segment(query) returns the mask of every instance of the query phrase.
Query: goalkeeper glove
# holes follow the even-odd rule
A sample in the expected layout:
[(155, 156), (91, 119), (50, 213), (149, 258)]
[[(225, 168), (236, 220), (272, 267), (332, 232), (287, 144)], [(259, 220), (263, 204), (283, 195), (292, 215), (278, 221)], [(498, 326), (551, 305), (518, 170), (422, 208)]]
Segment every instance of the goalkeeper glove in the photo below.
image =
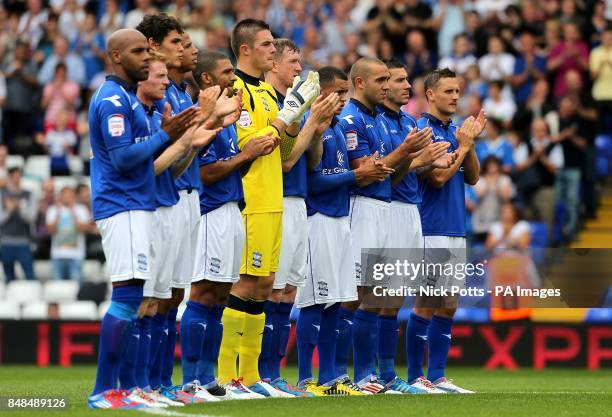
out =
[(293, 87), (288, 89), (283, 105), (277, 116), (281, 120), (288, 125), (300, 120), (320, 93), (319, 78), (318, 73), (310, 71), (306, 80), (302, 81), (299, 76), (295, 77)]

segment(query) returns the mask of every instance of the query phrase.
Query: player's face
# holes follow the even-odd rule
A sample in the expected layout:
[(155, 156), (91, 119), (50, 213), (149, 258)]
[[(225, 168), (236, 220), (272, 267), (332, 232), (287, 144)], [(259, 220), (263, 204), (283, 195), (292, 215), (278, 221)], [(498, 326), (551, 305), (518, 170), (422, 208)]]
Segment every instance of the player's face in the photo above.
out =
[(260, 30), (256, 34), (251, 51), (251, 61), (254, 67), (263, 72), (268, 71), (273, 67), (274, 60), (273, 60), (276, 49), (273, 43), (273, 36), (269, 30)]
[(301, 73), (302, 69), (300, 61), (301, 57), (299, 53), (295, 51), (289, 50), (285, 50), (280, 60), (281, 61), (276, 62), (276, 66), (278, 71), (278, 75), (281, 81), (285, 86), (290, 87), (293, 83), (293, 79)]
[(169, 82), (168, 75), (168, 71), (164, 63), (157, 61), (151, 62), (148, 79), (139, 84), (139, 88), (145, 96), (150, 100), (159, 100), (164, 98)]
[(166, 57), (170, 63), (169, 68), (180, 68), (182, 61), (184, 53), (184, 49), (182, 41), (182, 36), (175, 30), (173, 30), (165, 37), (161, 43), (158, 48), (159, 52), (163, 53)]
[(404, 68), (392, 68), (390, 70), (389, 89), (387, 93), (387, 100), (393, 103), (393, 104), (401, 106), (409, 102), (411, 85), (408, 80), (408, 74)]
[(335, 78), (334, 83), (327, 87), (321, 89), (321, 95), (326, 98), (328, 95), (333, 93), (337, 93), (341, 104), (339, 108), (334, 115), (338, 116), (340, 114), (348, 99), (349, 92), (349, 88), (350, 84), (348, 80), (343, 80), (339, 78)]
[(189, 35), (185, 32), (182, 36), (182, 45), (184, 49), (181, 62), (181, 69), (186, 72), (192, 71), (196, 67), (197, 61), (198, 50), (191, 40)]
[(120, 54), (120, 62), (126, 74), (134, 83), (146, 80), (148, 76), (151, 57), (149, 53), (149, 46), (145, 37), (141, 36), (131, 42), (129, 47), (125, 48)]
[(427, 91), (430, 103), (434, 105), (440, 113), (447, 115), (451, 115), (455, 113), (457, 109), (457, 104), (459, 97), (459, 83), (457, 78), (441, 78), (435, 87)]
[(222, 90), (226, 88), (231, 88), (237, 78), (234, 72), (233, 65), (229, 59), (222, 59), (217, 62), (215, 70), (210, 74), (213, 81), (215, 85), (219, 85)]
[(390, 73), (386, 66), (387, 65), (372, 64), (369, 75), (366, 78), (364, 92), (365, 97), (373, 104), (380, 104), (385, 100), (389, 86)]

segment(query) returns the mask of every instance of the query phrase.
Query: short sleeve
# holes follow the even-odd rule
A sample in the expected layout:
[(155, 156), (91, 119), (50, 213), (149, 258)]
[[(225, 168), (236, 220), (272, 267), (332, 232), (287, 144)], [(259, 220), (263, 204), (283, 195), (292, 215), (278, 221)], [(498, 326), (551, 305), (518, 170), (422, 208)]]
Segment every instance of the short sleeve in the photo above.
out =
[(208, 165), (214, 163), (218, 160), (217, 157), (215, 148), (214, 143), (211, 143), (208, 149), (204, 150), (199, 158), (199, 166), (203, 166)]
[(369, 144), (365, 130), (366, 130), (365, 124), (361, 118), (351, 114), (348, 114), (340, 119), (340, 124), (342, 128), (346, 141), (349, 160), (354, 160), (371, 154)]
[(130, 117), (131, 115), (131, 104), (126, 94), (112, 93), (112, 90), (107, 97), (98, 97), (97, 110), (99, 126), (102, 137), (106, 146), (109, 151), (121, 147), (132, 144), (131, 123)]

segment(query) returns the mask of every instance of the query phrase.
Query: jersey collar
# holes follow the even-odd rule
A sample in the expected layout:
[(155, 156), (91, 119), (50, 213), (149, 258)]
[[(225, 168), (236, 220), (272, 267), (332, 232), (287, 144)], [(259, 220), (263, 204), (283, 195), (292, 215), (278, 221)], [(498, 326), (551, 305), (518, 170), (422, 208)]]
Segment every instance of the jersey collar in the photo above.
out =
[(236, 68), (235, 72), (236, 76), (237, 76), (243, 80), (244, 82), (255, 86), (259, 86), (260, 84), (260, 79), (256, 77), (254, 77)]
[(441, 121), (441, 120), (429, 113), (422, 113), (422, 117), (426, 118), (427, 119), (432, 123), (437, 126), (443, 128), (447, 130), (452, 124), (452, 120), (449, 119), (448, 123), (445, 123)]
[(398, 121), (400, 120), (402, 116), (402, 112), (400, 111), (398, 112), (391, 109), (385, 105), (384, 104), (380, 104), (376, 106), (379, 113), (383, 113), (388, 116), (397, 119)]
[(278, 90), (274, 89), (276, 93), (277, 99), (278, 104), (279, 102), (279, 106), (283, 106), (281, 105), (283, 104), (285, 99), (285, 95), (281, 94)]
[(354, 104), (356, 106), (363, 112), (373, 117), (377, 116), (376, 115), (375, 111), (373, 111), (371, 110), (362, 103), (354, 98), (350, 98), (350, 102)]
[(188, 84), (187, 81), (183, 81), (179, 83), (177, 83), (172, 80), (170, 80), (171, 85), (175, 86), (178, 89), (183, 92), (185, 92), (187, 88)]
[(136, 85), (132, 85), (130, 84), (125, 80), (115, 75), (108, 75), (106, 78), (107, 81), (112, 81), (118, 84), (122, 87), (127, 91), (135, 93), (136, 91)]

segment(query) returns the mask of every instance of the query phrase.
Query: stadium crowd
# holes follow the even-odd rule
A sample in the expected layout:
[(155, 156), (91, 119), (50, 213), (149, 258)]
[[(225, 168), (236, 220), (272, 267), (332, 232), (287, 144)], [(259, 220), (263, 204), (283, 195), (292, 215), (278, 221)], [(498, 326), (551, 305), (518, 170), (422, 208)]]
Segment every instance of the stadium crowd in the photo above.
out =
[[(89, 207), (88, 170), (89, 148), (87, 112), (91, 95), (102, 84), (109, 69), (105, 51), (105, 37), (120, 27), (135, 27), (148, 12), (163, 11), (178, 18), (199, 50), (220, 50), (231, 56), (229, 41), (232, 26), (243, 17), (255, 17), (269, 22), (275, 36), (290, 38), (301, 48), (303, 73), (329, 64), (347, 70), (361, 56), (398, 59), (408, 67), (413, 96), (404, 109), (417, 117), (426, 109), (422, 77), (434, 68), (447, 67), (457, 71), (463, 91), (457, 118), (462, 119), (484, 107), (490, 120), (476, 147), (483, 172), (475, 187), (467, 187), (467, 203), (471, 216), (468, 226), (475, 244), (507, 245), (514, 241), (513, 224), (525, 225), (515, 217), (544, 222), (550, 243), (571, 242), (584, 219), (596, 213), (598, 178), (605, 174), (597, 173), (595, 137), (612, 132), (612, 4), (599, 0), (349, 0), (327, 1), (250, 0), (232, 1), (194, 0), (156, 1), (14, 0), (1, 2), (0, 11), (0, 104), (1, 132), (0, 157), (0, 247), (6, 280), (14, 279), (14, 262), (19, 261), (27, 278), (34, 278), (32, 242), (35, 248), (34, 257), (53, 259), (53, 278), (81, 279), (80, 262), (87, 257), (100, 257), (101, 249)], [(45, 154), (44, 165), (28, 163)], [(514, 210), (503, 210), (509, 201)], [(78, 180), (66, 182), (67, 175)]]

